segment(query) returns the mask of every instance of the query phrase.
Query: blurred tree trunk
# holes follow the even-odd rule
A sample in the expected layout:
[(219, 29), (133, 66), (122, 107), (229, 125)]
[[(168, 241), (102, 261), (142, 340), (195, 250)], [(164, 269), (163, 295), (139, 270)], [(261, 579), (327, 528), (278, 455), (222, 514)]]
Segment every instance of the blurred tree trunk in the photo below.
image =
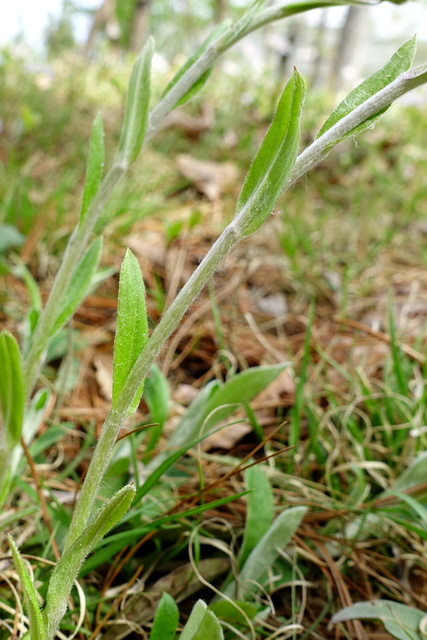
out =
[(326, 8), (321, 11), (319, 22), (317, 26), (314, 44), (315, 52), (315, 57), (311, 73), (310, 84), (313, 89), (319, 89), (325, 86), (325, 73), (326, 50), (327, 24), (327, 20), (328, 12)]
[(350, 6), (348, 10), (346, 19), (341, 31), (336, 56), (332, 68), (332, 73), (331, 86), (334, 91), (345, 90), (353, 84), (359, 74), (363, 61), (369, 37), (369, 6)]
[(227, 10), (227, 0), (213, 0), (213, 11), (214, 19), (215, 23), (220, 23), (226, 18)]
[(279, 73), (281, 78), (286, 78), (292, 75), (292, 69), (294, 64), (296, 64), (298, 47), (300, 42), (304, 24), (298, 17), (296, 17), (288, 22), (288, 34), (286, 40), (286, 44), (283, 51), (280, 53), (279, 64)]
[(108, 37), (112, 39), (118, 39), (120, 32), (116, 17), (116, 0), (104, 0), (101, 6), (94, 13), (91, 28), (84, 49), (85, 55), (88, 55), (94, 48), (96, 38), (99, 33), (105, 31)]
[(133, 51), (139, 52), (144, 45), (148, 37), (150, 28), (150, 10), (151, 0), (138, 0), (136, 4), (135, 11), (133, 18), (130, 40), (130, 49)]

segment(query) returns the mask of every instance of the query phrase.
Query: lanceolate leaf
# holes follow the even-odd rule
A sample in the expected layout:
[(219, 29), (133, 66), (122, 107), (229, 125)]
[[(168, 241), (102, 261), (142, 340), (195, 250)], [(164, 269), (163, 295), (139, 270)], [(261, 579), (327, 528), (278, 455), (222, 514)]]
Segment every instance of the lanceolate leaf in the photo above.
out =
[(5, 330), (0, 335), (0, 401), (4, 435), (8, 448), (11, 449), (19, 442), (21, 436), (24, 416), (25, 396), (25, 386), (20, 352), (19, 347), (13, 335), (9, 332)]
[(235, 224), (239, 234), (243, 237), (256, 231), (271, 213), (281, 193), (294, 165), (297, 156), (299, 143), (300, 120), (305, 94), (305, 83), (299, 72), (295, 69), (281, 96), (275, 117), (265, 137), (261, 147), (247, 175), (238, 199)]
[[(402, 492), (406, 491), (418, 485), (424, 485), (427, 481), (427, 451), (424, 451), (416, 456), (405, 470), (401, 473), (393, 484), (391, 488), (393, 492), (399, 491)], [(383, 492), (386, 494), (389, 492)]]
[(127, 167), (135, 161), (139, 154), (144, 140), (148, 119), (151, 88), (151, 63), (153, 54), (154, 44), (152, 38), (150, 38), (141, 53), (134, 65), (129, 83), (128, 94), (127, 94), (124, 118), (118, 152), (118, 161)]
[(104, 164), (104, 134), (102, 118), (99, 113), (93, 124), (91, 135), (84, 191), (81, 211), (80, 216), (80, 224), (81, 224), (89, 207), (99, 188), (102, 179)]
[(154, 619), (152, 629), (148, 640), (174, 640), (179, 620), (179, 611), (176, 603), (172, 596), (165, 592), (164, 592), (158, 605)]
[(43, 618), (48, 631), (47, 638), (52, 638), (66, 610), (68, 597), (74, 582), (78, 575), (79, 570), (84, 560), (94, 547), (114, 525), (118, 523), (129, 508), (136, 491), (132, 485), (127, 485), (117, 492), (106, 505), (99, 510), (93, 522), (87, 526), (84, 532), (63, 554), (56, 566), (50, 579), (46, 600), (46, 606), (43, 612)]
[(269, 481), (261, 468), (257, 465), (247, 468), (244, 474), (245, 478), (246, 488), (249, 492), (247, 498), (247, 511), (244, 535), (238, 559), (238, 563), (240, 568), (244, 565), (250, 553), (266, 533), (272, 524), (274, 515), (274, 510), (273, 496)]
[[(219, 25), (218, 25), (208, 37), (195, 52), (179, 70), (166, 87), (163, 96), (167, 95), (182, 77), (201, 57), (212, 43), (224, 34), (229, 28), (231, 21), (226, 21)], [(198, 78), (189, 90), (179, 99), (175, 105), (175, 107), (182, 105), (192, 98), (205, 84), (211, 73), (212, 69), (210, 68)]]
[[(265, 575), (267, 570), (275, 561), (279, 554), (278, 549), (284, 549), (297, 529), (303, 517), (307, 510), (305, 507), (298, 506), (283, 510), (249, 555), (240, 573), (240, 578), (239, 583), (247, 583), (248, 590), (252, 591), (255, 587), (254, 583), (258, 582)], [(235, 597), (235, 581), (229, 584), (225, 590), (226, 594), (231, 597)], [(246, 599), (248, 593), (243, 593), (242, 597)]]
[(214, 613), (208, 609), (206, 604), (200, 599), (194, 606), (189, 618), (178, 640), (223, 640), (223, 634), (222, 629)]
[[(348, 95), (333, 112), (322, 127), (316, 137), (317, 139), (340, 120), (369, 98), (370, 98), (393, 81), (402, 73), (409, 69), (413, 61), (416, 48), (416, 39), (415, 36), (397, 50), (386, 65), (363, 82)], [(367, 119), (345, 135), (342, 139), (354, 135), (372, 125), (388, 108), (388, 105)]]
[[(114, 345), (113, 380), (113, 407), (117, 404), (121, 391), (134, 364), (148, 338), (148, 326), (145, 299), (145, 289), (139, 264), (132, 252), (128, 249), (122, 264), (119, 288), (117, 318), (117, 326)], [(136, 408), (140, 400), (143, 389), (143, 380), (136, 396), (128, 413), (132, 413)]]
[(8, 539), (12, 554), (16, 570), (18, 574), (23, 592), (25, 605), (30, 622), (30, 640), (45, 640), (45, 628), (37, 597), (37, 593), (30, 575), (15, 543), (11, 536), (8, 536)]
[(369, 619), (380, 620), (383, 624), (388, 633), (399, 640), (422, 640), (423, 637), (420, 630), (420, 626), (421, 620), (426, 616), (425, 612), (413, 608), (394, 601), (380, 600), (359, 602), (343, 609), (333, 616), (331, 622), (335, 624), (341, 622), (358, 619)]
[(89, 289), (100, 259), (102, 248), (102, 238), (98, 237), (92, 244), (81, 260), (74, 273), (68, 289), (64, 294), (64, 302), (52, 330), (52, 335), (58, 331), (69, 319), (83, 300)]
[(189, 442), (200, 434), (203, 426), (205, 432), (229, 416), (243, 403), (248, 403), (264, 389), (287, 367), (288, 363), (269, 365), (251, 368), (235, 375), (221, 386), (216, 382), (211, 386), (207, 386), (192, 403), (186, 413), (178, 424), (168, 442), (167, 447), (179, 447)]
[(150, 375), (146, 377), (144, 392), (144, 398), (150, 412), (151, 422), (156, 423), (151, 429), (146, 447), (146, 453), (154, 449), (160, 437), (169, 412), (170, 395), (168, 382), (155, 362), (150, 369)]

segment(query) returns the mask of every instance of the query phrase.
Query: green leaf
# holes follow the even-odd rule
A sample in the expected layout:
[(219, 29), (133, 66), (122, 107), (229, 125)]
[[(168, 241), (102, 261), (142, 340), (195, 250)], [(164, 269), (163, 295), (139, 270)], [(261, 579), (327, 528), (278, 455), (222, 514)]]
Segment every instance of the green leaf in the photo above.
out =
[(244, 565), (250, 553), (256, 546), (269, 529), (273, 521), (274, 515), (274, 507), (273, 496), (269, 481), (262, 469), (257, 465), (248, 468), (244, 473), (246, 486), (249, 492), (247, 498), (247, 509), (244, 535), (238, 559), (238, 563), (240, 568)]
[(115, 524), (119, 522), (128, 509), (135, 495), (135, 488), (131, 485), (126, 485), (113, 496), (97, 513), (93, 522), (87, 526), (84, 532), (63, 554), (57, 564), (50, 578), (46, 601), (46, 606), (43, 612), (43, 619), (46, 625), (48, 633), (47, 637), (53, 637), (66, 610), (69, 595), (80, 568), (85, 559), (95, 546)]
[(102, 237), (98, 237), (91, 245), (76, 268), (71, 280), (68, 290), (64, 295), (64, 301), (61, 309), (57, 317), (51, 333), (53, 335), (71, 318), (73, 314), (85, 297), (90, 287), (100, 259), (102, 248)]
[(213, 603), (210, 607), (217, 617), (226, 621), (234, 625), (247, 625), (247, 619), (244, 614), (251, 620), (254, 619), (259, 609), (254, 604), (242, 601), (229, 601), (221, 600)]
[(32, 441), (40, 425), (44, 418), (45, 413), (51, 399), (51, 391), (45, 388), (40, 388), (35, 394), (31, 400), (25, 414), (22, 435), (25, 441), (29, 443)]
[(274, 380), (278, 377), (283, 370), (289, 366), (289, 362), (272, 365), (265, 365), (248, 369), (233, 376), (219, 388), (206, 404), (204, 408), (203, 413), (199, 418), (199, 425), (196, 425), (195, 434), (203, 426), (204, 430), (210, 429), (217, 424), (228, 417), (235, 411), (237, 407), (243, 404), (248, 403), (262, 391)]
[[(393, 484), (390, 491), (397, 492), (395, 491), (403, 492), (407, 491), (416, 486), (422, 485), (427, 482), (427, 451), (424, 451), (416, 456), (409, 465), (399, 476)], [(386, 495), (390, 492), (386, 491), (383, 495)]]
[(179, 448), (184, 453), (191, 446), (190, 444), (196, 437), (199, 432), (203, 420), (202, 415), (204, 416), (205, 407), (220, 387), (219, 381), (215, 380), (203, 387), (197, 396), (190, 405), (165, 446), (165, 450), (155, 458), (152, 462), (147, 465), (150, 468), (156, 467), (167, 458), (167, 450)]
[[(363, 82), (350, 93), (339, 105), (328, 118), (317, 135), (316, 140), (339, 121), (368, 99), (373, 96), (393, 81), (402, 73), (410, 68), (414, 58), (416, 47), (416, 37), (414, 36), (397, 51), (386, 65)], [(391, 106), (389, 105), (384, 108), (364, 121), (340, 139), (342, 140), (368, 128)], [(339, 140), (334, 142), (335, 145)]]
[(12, 537), (8, 534), (8, 539), (12, 554), (16, 570), (18, 574), (23, 592), (25, 605), (30, 622), (30, 640), (45, 640), (45, 626), (43, 620), (41, 611), (38, 602), (36, 590), (30, 575), (27, 569), (20, 553)]
[(422, 635), (420, 631), (420, 626), (421, 620), (425, 617), (426, 613), (416, 609), (393, 601), (381, 600), (362, 602), (356, 603), (343, 609), (333, 616), (331, 622), (334, 624), (350, 620), (359, 619), (372, 619), (381, 621), (388, 633), (399, 640), (422, 640)]
[[(216, 27), (208, 37), (178, 71), (176, 74), (168, 84), (163, 94), (164, 98), (184, 75), (202, 56), (212, 43), (223, 35), (230, 27), (231, 21), (227, 20)], [(175, 107), (181, 106), (192, 98), (197, 92), (201, 90), (206, 83), (212, 71), (212, 68), (210, 68), (198, 78), (192, 86), (177, 102), (174, 106)]]
[(97, 193), (102, 179), (104, 167), (104, 132), (102, 118), (99, 113), (94, 121), (91, 134), (89, 153), (87, 164), (86, 176), (80, 218), (80, 224), (82, 223), (89, 207)]
[(164, 592), (158, 605), (154, 619), (152, 629), (148, 640), (174, 640), (179, 620), (179, 610), (172, 596), (165, 592)]
[[(187, 445), (201, 433), (202, 428), (205, 433), (234, 412), (238, 406), (248, 403), (269, 385), (289, 364), (281, 364), (253, 367), (235, 375), (222, 385), (217, 381), (212, 382), (204, 388), (190, 405), (183, 417), (176, 427), (166, 446), (167, 449), (180, 447)], [(165, 451), (148, 464), (149, 469), (165, 459)]]
[(150, 412), (150, 421), (158, 424), (152, 427), (146, 448), (146, 453), (154, 449), (162, 432), (163, 427), (169, 413), (170, 395), (168, 382), (158, 366), (155, 362), (150, 368), (150, 375), (146, 377), (144, 392), (144, 398)]
[(218, 620), (213, 612), (208, 609), (206, 604), (201, 599), (195, 603), (189, 618), (178, 640), (223, 640), (223, 632)]
[[(121, 391), (126, 383), (127, 378), (148, 338), (148, 325), (145, 300), (145, 288), (138, 261), (128, 248), (122, 264), (119, 287), (117, 318), (117, 326), (114, 344), (113, 379), (112, 399), (113, 409), (117, 404)], [(129, 414), (135, 412), (140, 400), (144, 385), (143, 380), (129, 410)]]
[(1, 411), (3, 426), (7, 446), (10, 450), (19, 443), (23, 426), (25, 402), (26, 392), (21, 357), (17, 341), (11, 333), (5, 330), (0, 333), (0, 397)]
[(427, 532), (427, 507), (422, 504), (411, 496), (406, 494), (395, 491), (390, 491), (388, 495), (394, 495), (402, 501), (411, 507), (420, 518), (421, 522), (424, 526), (425, 531)]
[(131, 74), (126, 102), (125, 111), (118, 151), (118, 162), (127, 167), (135, 161), (141, 150), (145, 136), (148, 120), (151, 89), (151, 83), (150, 79), (151, 71), (151, 64), (154, 47), (154, 40), (150, 38), (136, 61)]
[[(298, 506), (287, 509), (281, 512), (269, 529), (249, 555), (240, 573), (239, 585), (245, 583), (250, 592), (242, 594), (245, 599), (252, 595), (254, 587), (254, 583), (259, 582), (265, 575), (268, 569), (275, 561), (279, 555), (279, 550), (284, 549), (299, 526), (302, 519), (307, 510), (305, 507)], [(224, 591), (227, 596), (234, 597), (235, 587), (236, 586), (234, 581), (228, 585)]]
[(291, 78), (284, 89), (274, 118), (255, 159), (247, 175), (238, 199), (235, 222), (239, 234), (244, 237), (256, 231), (271, 213), (281, 193), (294, 165), (297, 156), (299, 143), (300, 119), (305, 96), (305, 83), (299, 72), (295, 69)]
[(14, 246), (18, 246), (24, 242), (25, 238), (18, 230), (15, 226), (8, 224), (0, 224), (0, 254), (4, 253), (10, 248)]

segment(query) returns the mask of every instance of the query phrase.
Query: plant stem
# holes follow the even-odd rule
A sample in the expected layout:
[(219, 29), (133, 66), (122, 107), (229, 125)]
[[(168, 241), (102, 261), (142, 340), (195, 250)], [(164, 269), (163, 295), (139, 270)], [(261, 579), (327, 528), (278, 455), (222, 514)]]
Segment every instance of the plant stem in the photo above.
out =
[(147, 373), (149, 368), (173, 331), (177, 326), (193, 301), (200, 293), (203, 288), (234, 245), (239, 241), (240, 237), (236, 233), (232, 223), (214, 244), (204, 259), (162, 317), (140, 354), (131, 371), (121, 393), (115, 410), (110, 412), (103, 427), (97, 444), (80, 494), (76, 506), (70, 527), (65, 543), (65, 549), (69, 548), (84, 530), (91, 515), (94, 511), (94, 505), (99, 486), (112, 458), (115, 441), (136, 393)]
[(126, 170), (124, 166), (114, 165), (107, 174), (100, 188), (81, 225), (77, 225), (67, 245), (63, 260), (55, 280), (45, 308), (37, 326), (32, 341), (30, 350), (24, 364), (24, 373), (28, 394), (31, 394), (37, 380), (40, 368), (51, 337), (51, 332), (64, 300), (67, 290), (76, 267), (83, 255), (97, 221)]
[[(117, 163), (110, 170), (105, 178), (95, 199), (85, 217), (83, 224), (75, 229), (67, 246), (61, 266), (55, 280), (45, 308), (39, 320), (24, 367), (28, 392), (29, 396), (33, 391), (48, 344), (53, 326), (76, 266), (84, 252), (90, 239), (94, 226), (128, 167)], [(292, 14), (305, 12), (313, 8), (313, 2), (308, 1), (293, 4), (288, 8), (272, 8), (259, 12), (253, 11), (253, 17), (239, 29), (240, 21), (234, 25), (203, 53), (156, 106), (150, 116), (145, 138), (144, 144), (157, 133), (165, 118), (173, 109), (177, 103), (222, 54), (245, 36), (268, 23), (284, 18)], [(332, 0), (324, 6), (348, 4), (338, 0)], [(323, 6), (322, 0), (318, 0), (314, 6)]]
[[(199, 294), (231, 249), (246, 235), (242, 230), (241, 214), (238, 219), (234, 219), (210, 249), (208, 253), (162, 317), (137, 359), (121, 392), (115, 411), (111, 411), (105, 423), (93, 455), (81, 493), (78, 500), (66, 542), (67, 549), (83, 531), (92, 513), (99, 486), (112, 458), (115, 441), (137, 391), (149, 368), (193, 301)], [(387, 87), (358, 107), (323, 134), (299, 156), (285, 188), (289, 188), (319, 162), (341, 138), (367, 119), (408, 91), (427, 81), (427, 64), (403, 74)]]

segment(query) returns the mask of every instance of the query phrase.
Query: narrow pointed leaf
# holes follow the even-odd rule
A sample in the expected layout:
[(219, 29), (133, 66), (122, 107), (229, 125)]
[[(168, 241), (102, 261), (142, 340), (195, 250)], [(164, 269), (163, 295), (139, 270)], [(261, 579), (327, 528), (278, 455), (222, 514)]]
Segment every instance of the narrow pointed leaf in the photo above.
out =
[(221, 626), (214, 613), (208, 609), (206, 604), (200, 599), (194, 606), (189, 618), (178, 640), (223, 640), (223, 634)]
[(247, 236), (257, 230), (271, 213), (281, 193), (294, 165), (297, 156), (299, 143), (300, 119), (305, 96), (305, 83), (299, 72), (295, 69), (281, 96), (275, 116), (255, 159), (247, 175), (238, 199), (235, 222), (237, 231), (241, 237)]
[(375, 601), (359, 602), (343, 609), (333, 616), (331, 622), (335, 624), (349, 620), (372, 619), (381, 621), (388, 633), (399, 640), (422, 640), (422, 635), (420, 631), (420, 623), (425, 616), (425, 612), (402, 604), (397, 602), (384, 600), (373, 600)]
[(64, 302), (60, 312), (57, 317), (51, 333), (54, 334), (70, 319), (87, 294), (98, 266), (102, 249), (102, 238), (98, 237), (89, 248), (76, 268), (67, 291), (64, 295)]
[(5, 330), (0, 333), (0, 397), (1, 413), (5, 438), (7, 447), (11, 450), (19, 441), (21, 436), (24, 418), (25, 396), (26, 395), (25, 388), (21, 357), (17, 341), (11, 333)]
[(174, 640), (179, 620), (179, 610), (173, 597), (166, 592), (164, 592), (158, 605), (154, 619), (152, 629), (148, 640)]
[(136, 61), (131, 74), (126, 101), (125, 112), (118, 152), (118, 162), (127, 167), (135, 161), (139, 154), (144, 141), (148, 120), (151, 89), (151, 65), (154, 47), (154, 40), (150, 38)]
[(263, 365), (245, 370), (235, 375), (225, 382), (210, 399), (205, 405), (203, 413), (200, 417), (200, 428), (203, 424), (205, 430), (210, 429), (221, 421), (227, 418), (242, 404), (248, 403), (254, 398), (279, 376), (282, 371), (289, 366), (288, 362), (272, 365)]
[(150, 368), (150, 375), (146, 378), (144, 390), (144, 399), (149, 409), (151, 422), (156, 423), (150, 430), (148, 441), (146, 447), (146, 453), (154, 449), (162, 433), (163, 427), (169, 413), (170, 395), (168, 381), (158, 366), (155, 362)]
[[(322, 127), (316, 137), (317, 139), (340, 120), (369, 98), (373, 96), (393, 81), (401, 74), (409, 69), (413, 61), (416, 48), (416, 39), (414, 35), (409, 41), (399, 48), (386, 65), (363, 82), (350, 93), (331, 114)], [(390, 105), (388, 105), (370, 117), (346, 134), (342, 139), (354, 135), (370, 126), (388, 109)]]
[(99, 188), (102, 179), (104, 166), (104, 134), (102, 118), (100, 114), (98, 114), (93, 124), (91, 135), (85, 182), (80, 218), (80, 224), (81, 224), (91, 203)]
[[(246, 583), (251, 592), (255, 587), (254, 583), (260, 581), (266, 573), (268, 569), (275, 561), (279, 555), (278, 549), (284, 549), (297, 529), (303, 517), (307, 510), (305, 507), (298, 506), (287, 509), (281, 512), (269, 529), (249, 555), (240, 573), (240, 582)], [(226, 595), (234, 597), (235, 587), (235, 581), (229, 584), (225, 590)], [(242, 593), (244, 599), (248, 594)]]
[[(206, 51), (210, 45), (223, 35), (230, 27), (231, 21), (224, 21), (222, 24), (218, 25), (208, 37), (178, 71), (176, 74), (168, 84), (163, 94), (163, 97), (167, 95), (171, 90), (191, 67), (199, 60)], [(197, 79), (192, 86), (177, 102), (174, 106), (177, 107), (183, 105), (193, 97), (196, 93), (202, 89), (209, 77), (212, 71), (211, 67)]]
[[(407, 491), (413, 488), (413, 487), (427, 483), (427, 451), (424, 451), (416, 456), (409, 465), (398, 477), (392, 485), (391, 490), (394, 492), (398, 491), (401, 492)], [(388, 492), (387, 490), (384, 494), (385, 496)]]
[[(229, 417), (241, 404), (248, 403), (262, 391), (287, 367), (288, 363), (253, 367), (237, 374), (211, 392), (208, 397), (203, 398), (203, 402), (199, 402), (199, 397), (191, 404), (187, 412), (177, 426), (166, 446), (179, 446), (188, 442), (199, 434), (202, 428), (206, 432), (222, 421)], [(193, 404), (197, 404), (197, 411), (192, 410)]]
[(96, 545), (114, 525), (119, 522), (128, 509), (135, 495), (135, 488), (131, 485), (127, 485), (117, 492), (98, 512), (93, 522), (87, 526), (84, 532), (63, 554), (52, 573), (46, 598), (46, 606), (43, 612), (43, 618), (48, 631), (48, 637), (53, 637), (66, 610), (69, 595), (80, 568), (85, 559)]
[(249, 492), (247, 498), (247, 509), (244, 535), (238, 559), (239, 568), (243, 567), (250, 553), (256, 546), (269, 529), (273, 521), (274, 513), (274, 507), (273, 496), (269, 481), (262, 469), (257, 465), (247, 468), (244, 474), (245, 478), (246, 488)]
[[(145, 300), (145, 288), (139, 264), (132, 252), (128, 249), (122, 264), (119, 287), (117, 318), (117, 326), (114, 344), (113, 379), (113, 407), (117, 405), (121, 391), (132, 368), (148, 338), (148, 325)], [(143, 380), (141, 386), (136, 395), (129, 411), (130, 414), (135, 411), (141, 397), (143, 389)]]
[(38, 602), (36, 589), (19, 551), (12, 537), (8, 535), (8, 539), (12, 554), (16, 570), (18, 574), (23, 592), (25, 605), (30, 622), (30, 640), (45, 640), (45, 626), (43, 620), (41, 611)]

